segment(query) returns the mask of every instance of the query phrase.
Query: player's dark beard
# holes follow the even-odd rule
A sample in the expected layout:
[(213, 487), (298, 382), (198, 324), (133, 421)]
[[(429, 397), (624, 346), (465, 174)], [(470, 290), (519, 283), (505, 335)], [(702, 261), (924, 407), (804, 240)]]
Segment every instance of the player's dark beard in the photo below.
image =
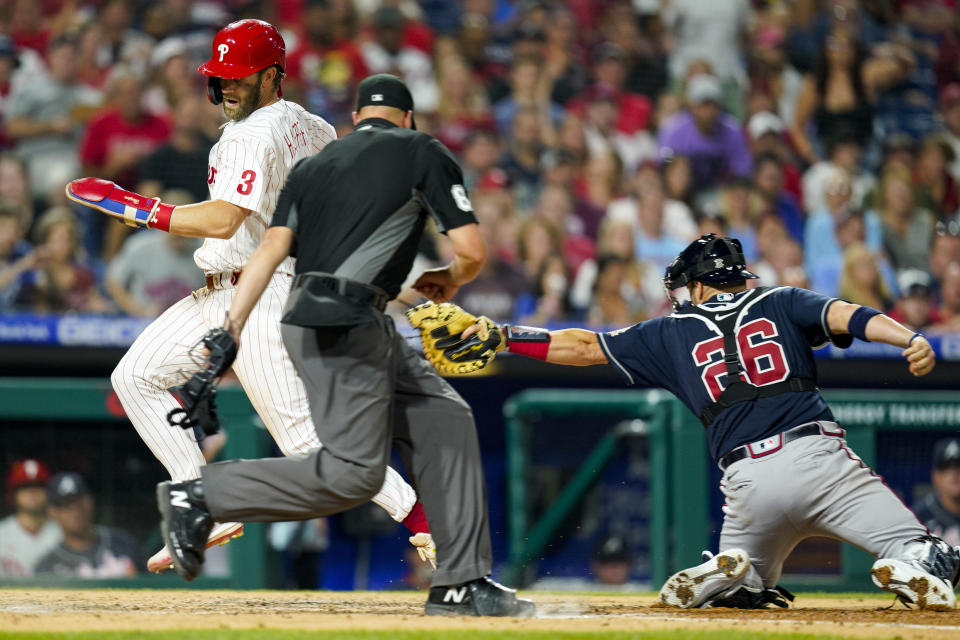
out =
[(240, 121), (246, 118), (256, 110), (260, 102), (261, 96), (261, 91), (260, 76), (262, 72), (257, 77), (257, 83), (246, 99), (240, 101), (236, 109), (236, 115), (225, 114), (233, 121)]

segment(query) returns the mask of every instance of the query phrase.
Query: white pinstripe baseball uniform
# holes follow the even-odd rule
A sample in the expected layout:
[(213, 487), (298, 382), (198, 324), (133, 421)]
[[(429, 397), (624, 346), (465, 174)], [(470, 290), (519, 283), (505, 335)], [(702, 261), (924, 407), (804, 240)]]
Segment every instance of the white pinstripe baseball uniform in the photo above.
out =
[[(136, 431), (176, 482), (199, 477), (204, 460), (192, 433), (167, 425), (166, 413), (179, 406), (167, 389), (186, 380), (179, 372), (196, 368), (188, 353), (209, 330), (221, 326), (233, 299), (237, 275), (254, 252), (269, 224), (281, 187), (295, 163), (319, 151), (337, 136), (333, 126), (294, 103), (281, 100), (253, 112), (247, 119), (224, 124), (220, 141), (210, 150), (208, 176), (210, 198), (224, 200), (251, 211), (231, 239), (207, 239), (195, 255), (195, 261), (212, 280), (214, 286), (199, 290), (171, 307), (144, 330), (118, 364), (110, 379)], [(233, 368), (256, 411), (284, 455), (303, 453), (320, 446), (311, 418), (305, 390), (287, 354), (280, 335), (281, 310), (289, 290), (294, 261), (288, 258), (280, 267), (261, 299), (257, 302), (242, 333), (237, 358)], [(392, 469), (388, 468), (385, 484), (373, 501), (388, 511), (392, 518), (401, 522), (416, 502), (414, 490)]]

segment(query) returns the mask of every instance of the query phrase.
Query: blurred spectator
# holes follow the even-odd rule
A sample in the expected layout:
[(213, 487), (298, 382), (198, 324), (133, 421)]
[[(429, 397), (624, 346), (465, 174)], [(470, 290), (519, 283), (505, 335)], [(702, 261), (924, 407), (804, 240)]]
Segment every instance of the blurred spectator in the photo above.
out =
[(948, 233), (938, 233), (934, 238), (929, 260), (929, 271), (933, 279), (932, 286), (935, 297), (939, 298), (940, 289), (947, 272), (948, 267), (954, 263), (960, 264), (960, 235)]
[(41, 258), (34, 269), (26, 274), (17, 302), (36, 311), (61, 313), (71, 311), (102, 313), (110, 311), (110, 304), (99, 294), (95, 273), (78, 259), (78, 228), (74, 215), (66, 208), (55, 208), (45, 213), (38, 222), (36, 228), (37, 251), (41, 252)]
[(569, 190), (564, 187), (556, 185), (552, 185), (544, 188), (541, 192), (535, 210), (535, 217), (546, 221), (554, 228), (560, 230), (561, 245), (561, 251), (571, 271), (577, 272), (583, 262), (595, 256), (595, 242), (585, 234), (586, 226), (582, 218), (575, 213), (574, 199)]
[[(4, 125), (9, 117), (7, 111), (8, 99), (11, 94), (15, 71), (20, 65), (16, 48), (11, 38), (6, 35), (0, 35), (0, 124)], [(8, 139), (5, 130), (0, 130), (0, 148), (11, 147), (12, 141)]]
[[(610, 219), (625, 221), (636, 227), (639, 223), (639, 203), (643, 192), (648, 189), (659, 191), (663, 197), (663, 212), (662, 217), (663, 233), (689, 242), (698, 237), (696, 224), (690, 208), (682, 201), (671, 199), (664, 191), (664, 180), (655, 164), (648, 162), (637, 168), (630, 183), (629, 194), (625, 197), (612, 201), (607, 208), (606, 217)], [(681, 155), (679, 162), (684, 162)], [(668, 175), (666, 169), (663, 175)]]
[(0, 154), (0, 201), (4, 206), (16, 211), (21, 223), (21, 230), (27, 232), (34, 223), (34, 209), (29, 178), (25, 162), (16, 155), (9, 152)]
[(886, 310), (891, 306), (893, 301), (889, 290), (882, 278), (874, 256), (863, 243), (854, 243), (845, 248), (843, 260), (843, 271), (841, 275), (839, 287), (839, 297), (852, 303), (871, 307), (881, 310)]
[(913, 173), (917, 206), (932, 212), (939, 220), (953, 217), (960, 209), (960, 194), (957, 183), (949, 171), (949, 167), (955, 158), (953, 149), (943, 136), (934, 134), (924, 139), (917, 156)]
[(483, 176), (497, 167), (500, 154), (500, 139), (493, 130), (478, 129), (470, 132), (464, 140), (462, 156), (460, 162), (464, 175), (464, 185), (468, 192), (472, 192)]
[[(179, 236), (156, 230), (144, 230), (135, 233), (128, 238), (119, 254), (111, 261), (106, 274), (106, 285), (107, 289), (122, 311), (133, 316), (156, 317), (173, 304), (204, 285), (203, 275), (193, 261), (193, 253), (202, 243), (198, 240)], [(185, 202), (196, 201), (191, 197), (184, 197)]]
[(784, 190), (784, 172), (779, 157), (771, 153), (763, 153), (755, 156), (753, 172), (754, 186), (759, 195), (764, 198), (768, 210), (781, 218), (794, 240), (803, 242), (804, 221), (802, 211), (793, 196)]
[[(131, 68), (117, 65), (111, 72), (107, 87), (108, 109), (90, 121), (80, 147), (79, 154), (85, 174), (111, 180), (126, 188), (133, 189), (137, 188), (139, 167), (143, 160), (170, 137), (170, 129), (167, 121), (146, 111), (143, 104), (143, 79)], [(129, 231), (129, 227), (115, 224), (104, 225), (102, 253), (105, 260), (112, 258), (119, 250), (123, 240)], [(100, 215), (98, 222), (102, 224), (110, 221)]]
[(932, 303), (931, 279), (927, 272), (917, 269), (908, 269), (901, 272), (898, 279), (900, 295), (896, 302), (895, 308), (889, 312), (890, 317), (911, 329), (915, 331), (923, 331), (929, 327), (941, 321), (939, 312)]
[[(833, 29), (824, 41), (813, 73), (806, 76), (797, 104), (791, 132), (795, 145), (802, 158), (812, 165), (820, 159), (824, 150), (816, 148), (816, 141), (836, 138), (839, 131), (851, 131), (854, 139), (863, 147), (873, 134), (873, 102), (879, 90), (891, 86), (905, 77), (907, 61), (897, 57), (869, 58), (862, 43), (848, 27), (841, 26)], [(811, 136), (811, 129), (817, 136)]]
[(615, 95), (609, 90), (599, 85), (588, 91), (584, 98), (584, 132), (588, 149), (590, 154), (614, 152), (619, 156), (627, 171), (631, 173), (643, 160), (657, 159), (657, 147), (653, 136), (643, 128), (630, 132), (626, 132), (617, 127), (618, 108), (615, 99)]
[(7, 136), (16, 142), (15, 151), (26, 162), (33, 198), (45, 199), (52, 188), (62, 189), (64, 183), (79, 175), (79, 165), (77, 161), (77, 149), (82, 133), (82, 126), (89, 114), (89, 109), (100, 102), (100, 93), (78, 83), (76, 63), (77, 45), (70, 37), (58, 37), (51, 42), (47, 52), (48, 73), (33, 78), (14, 87), (7, 104), (8, 121), (6, 128)]
[(707, 3), (700, 0), (670, 0), (665, 6), (661, 14), (661, 18), (670, 35), (670, 52), (669, 67), (673, 78), (677, 79), (683, 76), (691, 62), (698, 59), (710, 60), (716, 74), (721, 81), (738, 85), (744, 81), (744, 70), (742, 64), (742, 46), (751, 15), (749, 0), (713, 0)]
[(49, 484), (50, 517), (60, 525), (63, 532), (63, 540), (57, 546), (39, 561), (36, 567), (36, 574), (52, 574), (64, 577), (91, 578), (111, 578), (132, 576), (145, 564), (132, 537), (121, 529), (94, 524), (95, 503), (87, 484), (79, 474), (68, 472), (56, 475)]
[(568, 102), (567, 108), (576, 115), (584, 114), (591, 96), (603, 95), (608, 97), (615, 109), (614, 125), (616, 130), (628, 136), (632, 136), (641, 131), (645, 131), (650, 125), (652, 117), (652, 103), (646, 96), (628, 91), (625, 87), (627, 72), (627, 60), (625, 51), (612, 43), (602, 43), (595, 52), (593, 67), (595, 82), (587, 91)]
[(357, 44), (350, 40), (338, 39), (336, 16), (329, 0), (307, 0), (302, 17), (303, 35), (297, 47), (287, 54), (286, 70), (291, 98), (298, 98), (310, 112), (321, 114), (330, 121), (335, 123), (348, 118), (354, 106), (355, 90), (360, 81), (370, 73)]
[(633, 559), (627, 548), (626, 542), (621, 536), (611, 535), (600, 540), (590, 564), (590, 570), (596, 582), (605, 585), (621, 585), (628, 582), (632, 571)]
[(540, 181), (540, 157), (545, 147), (543, 139), (543, 129), (545, 125), (540, 111), (533, 107), (523, 107), (516, 112), (508, 141), (507, 149), (501, 160), (500, 165), (507, 175), (513, 185), (518, 207), (522, 209), (530, 208), (536, 200)]
[(99, 67), (110, 67), (120, 64), (128, 66), (140, 75), (144, 75), (148, 70), (153, 43), (150, 37), (133, 28), (134, 21), (133, 4), (128, 0), (108, 0), (101, 5), (97, 20), (101, 40), (98, 55)]
[(906, 133), (902, 132), (895, 132), (884, 138), (882, 145), (883, 147), (883, 156), (881, 168), (897, 165), (904, 167), (912, 171), (914, 165), (917, 149), (917, 144), (913, 137)]
[(417, 109), (427, 112), (432, 112), (438, 107), (439, 91), (434, 74), (432, 62), (423, 50), (404, 42), (404, 30), (406, 18), (401, 10), (394, 6), (385, 4), (376, 10), (372, 17), (373, 39), (362, 44), (362, 52), (365, 63), (370, 73), (390, 73), (402, 77), (411, 91)]
[(664, 195), (662, 185), (658, 180), (647, 183), (638, 190), (637, 211), (635, 234), (635, 254), (638, 260), (649, 262), (658, 270), (662, 270), (688, 245), (689, 239), (674, 235), (669, 230), (666, 216), (667, 202)]
[(669, 162), (665, 162), (662, 168), (665, 193), (668, 199), (685, 204), (689, 208), (693, 203), (693, 177), (689, 159), (681, 155), (672, 158)]
[(138, 171), (139, 183), (137, 190), (144, 195), (156, 196), (170, 190), (181, 190), (191, 194), (186, 203), (205, 201), (208, 197), (207, 172), (208, 155), (213, 143), (204, 135), (202, 113), (203, 105), (199, 97), (192, 95), (180, 98), (172, 112), (170, 137), (166, 143), (152, 151), (144, 159)]
[(533, 111), (539, 115), (543, 127), (550, 130), (563, 119), (563, 108), (550, 100), (550, 88), (549, 79), (542, 71), (542, 60), (530, 56), (513, 59), (509, 75), (510, 93), (495, 103), (492, 108), (492, 114), (498, 130), (501, 134), (509, 133), (514, 125), (516, 117), (520, 111)]
[(689, 80), (686, 92), (689, 108), (675, 116), (661, 126), (659, 141), (661, 159), (667, 160), (676, 155), (684, 155), (690, 157), (695, 183), (700, 190), (716, 186), (723, 180), (733, 174), (748, 175), (751, 169), (751, 159), (740, 125), (729, 115), (721, 112), (719, 104), (720, 96), (720, 85), (715, 77), (699, 73)]
[(862, 213), (852, 205), (852, 185), (848, 172), (836, 167), (824, 182), (826, 207), (809, 216), (805, 224), (804, 247), (806, 269), (811, 281), (813, 289), (826, 295), (836, 295), (843, 263), (843, 256), (845, 248), (855, 242), (861, 242), (876, 256), (883, 247), (883, 225), (878, 215), (872, 211)]
[(550, 7), (544, 26), (545, 45), (543, 51), (545, 71), (552, 81), (551, 99), (558, 104), (565, 104), (574, 96), (582, 92), (587, 86), (590, 80), (590, 70), (584, 65), (585, 55), (577, 39), (578, 27), (575, 16), (568, 8), (560, 5)]
[(26, 273), (35, 267), (39, 256), (25, 240), (19, 211), (6, 205), (0, 205), (0, 310), (8, 311), (12, 309), (21, 289)]
[(583, 233), (594, 242), (597, 238), (600, 222), (606, 213), (608, 206), (621, 195), (621, 184), (623, 173), (623, 165), (619, 156), (612, 149), (591, 154), (588, 158), (583, 173), (582, 180), (575, 182), (575, 191), (576, 195), (574, 209), (576, 215), (583, 222)]
[(801, 183), (801, 172), (795, 161), (794, 154), (784, 138), (785, 126), (783, 121), (775, 114), (769, 111), (762, 111), (753, 114), (748, 122), (747, 129), (751, 144), (751, 150), (755, 157), (761, 154), (772, 154), (780, 160), (784, 178), (783, 190), (792, 195), (802, 209), (804, 204)]
[(950, 166), (951, 174), (956, 181), (960, 181), (960, 82), (955, 82), (944, 87), (940, 94), (940, 113), (945, 130), (943, 135), (953, 150), (954, 159)]
[(940, 321), (932, 328), (939, 332), (960, 332), (960, 263), (952, 262), (947, 266), (940, 284), (940, 304), (939, 311), (941, 316)]
[(752, 266), (751, 270), (758, 275), (757, 286), (772, 286), (783, 284), (785, 274), (790, 270), (798, 268), (802, 269), (803, 263), (802, 251), (797, 243), (791, 239), (788, 231), (779, 217), (771, 213), (765, 213), (755, 222), (758, 259)]
[[(595, 255), (602, 257), (618, 257), (626, 261), (631, 272), (630, 278), (636, 293), (626, 297), (634, 310), (645, 310), (647, 306), (642, 298), (640, 275), (642, 270), (634, 255), (634, 222), (608, 217), (601, 224)], [(582, 263), (577, 271), (570, 295), (570, 300), (573, 307), (581, 311), (589, 309), (592, 302), (599, 269), (599, 258), (589, 258)]]
[(643, 319), (644, 314), (638, 312), (631, 297), (638, 291), (638, 284), (632, 277), (636, 275), (631, 268), (635, 261), (617, 255), (607, 254), (598, 256), (591, 304), (587, 313), (586, 322), (589, 326), (600, 327), (620, 327), (627, 326)]
[(951, 546), (960, 545), (960, 438), (952, 437), (938, 440), (934, 446), (931, 474), (932, 491), (918, 504), (913, 505), (912, 510), (923, 525), (929, 529), (931, 534), (938, 536)]
[(818, 161), (807, 169), (802, 178), (803, 200), (806, 210), (811, 213), (825, 209), (827, 205), (824, 198), (825, 190), (825, 182), (837, 169), (846, 171), (851, 179), (851, 204), (858, 209), (866, 205), (870, 192), (875, 188), (876, 180), (873, 175), (863, 170), (861, 166), (861, 144), (856, 138), (856, 133), (850, 129), (838, 126), (834, 136), (825, 140), (826, 152), (826, 159)]
[(186, 42), (182, 38), (172, 37), (161, 41), (153, 50), (150, 63), (151, 77), (150, 83), (144, 91), (143, 102), (147, 111), (157, 116), (168, 116), (182, 99), (197, 96), (198, 75), (191, 66)]
[(579, 171), (579, 167), (576, 157), (570, 152), (563, 148), (546, 150), (541, 157), (541, 168), (542, 188), (556, 186), (568, 191), (572, 191)]
[(24, 459), (13, 462), (6, 478), (7, 505), (13, 509), (13, 513), (0, 521), (0, 577), (28, 577), (33, 575), (37, 562), (62, 540), (62, 532), (58, 524), (47, 517), (47, 483), (51, 476), (45, 464), (35, 459)]
[(748, 64), (751, 90), (763, 92), (771, 98), (775, 106), (775, 116), (780, 122), (779, 134), (783, 129), (783, 122), (793, 122), (796, 104), (803, 84), (803, 77), (792, 65), (787, 55), (785, 44), (786, 33), (784, 27), (777, 24), (770, 23), (759, 26), (755, 31)]
[(14, 42), (18, 48), (29, 48), (42, 55), (46, 49), (51, 36), (50, 29), (46, 27), (43, 14), (43, 3), (35, 0), (14, 0), (9, 6), (9, 32)]
[(741, 177), (735, 177), (725, 183), (718, 194), (717, 209), (716, 213), (723, 221), (727, 231), (724, 235), (729, 235), (740, 240), (744, 254), (748, 262), (754, 261), (758, 255), (756, 236), (753, 221), (759, 218), (763, 212), (762, 199), (754, 194), (752, 188), (752, 183), (749, 179)]
[(934, 227), (934, 218), (930, 213), (915, 206), (910, 173), (901, 167), (889, 167), (884, 173), (879, 188), (878, 212), (883, 222), (883, 245), (893, 267), (898, 270), (908, 268), (926, 268), (930, 253)]
[(436, 113), (436, 121), (433, 134), (454, 153), (460, 153), (464, 141), (471, 130), (478, 128), (492, 128), (493, 124), (489, 114), (485, 93), (482, 86), (460, 54), (438, 58), (437, 68), (440, 91), (440, 99)]
[(515, 312), (519, 322), (533, 326), (546, 326), (553, 323), (558, 323), (568, 318), (571, 309), (569, 301), (570, 278), (564, 258), (558, 252), (548, 256), (541, 262), (539, 271), (534, 279), (529, 293), (522, 294), (518, 297)]
[(524, 275), (531, 284), (535, 284), (544, 270), (544, 265), (550, 256), (561, 254), (563, 243), (563, 231), (549, 220), (541, 217), (528, 219), (520, 227), (518, 237), (518, 259)]

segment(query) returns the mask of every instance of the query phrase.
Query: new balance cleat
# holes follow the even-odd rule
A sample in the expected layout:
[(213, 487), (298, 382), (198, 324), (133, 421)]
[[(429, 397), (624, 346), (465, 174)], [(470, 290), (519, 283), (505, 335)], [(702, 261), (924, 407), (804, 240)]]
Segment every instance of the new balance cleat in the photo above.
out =
[(432, 587), (425, 607), (425, 615), (469, 616), (532, 617), (537, 612), (533, 601), (516, 597), (516, 591), (503, 586), (486, 576), (460, 585)]
[[(242, 523), (237, 523), (218, 523), (213, 527), (207, 541), (206, 548), (210, 548), (217, 545), (224, 546), (231, 540), (242, 536), (244, 532)], [(169, 549), (165, 546), (149, 558), (147, 565), (149, 571), (158, 574), (173, 568), (173, 562)]]
[(157, 485), (158, 508), (161, 514), (161, 528), (165, 545), (170, 551), (175, 571), (186, 580), (191, 581), (198, 575), (203, 564), (209, 536), (214, 524), (212, 517), (206, 508), (201, 480), (197, 479), (181, 483), (163, 482)]

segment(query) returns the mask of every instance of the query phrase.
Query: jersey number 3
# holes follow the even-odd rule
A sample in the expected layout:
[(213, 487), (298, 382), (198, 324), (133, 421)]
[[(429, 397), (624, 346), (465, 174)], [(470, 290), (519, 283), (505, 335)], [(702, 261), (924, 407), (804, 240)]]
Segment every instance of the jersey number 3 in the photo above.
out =
[(253, 189), (253, 183), (257, 176), (256, 172), (252, 170), (245, 170), (241, 175), (241, 181), (237, 188), (237, 192), (243, 195), (249, 195)]
[[(757, 387), (786, 380), (789, 374), (789, 369), (782, 346), (773, 339), (779, 335), (775, 324), (768, 319), (762, 318), (750, 322), (740, 327), (736, 334), (739, 352), (748, 381)], [(716, 402), (726, 385), (721, 385), (720, 379), (726, 377), (726, 366), (723, 360), (723, 336), (717, 336), (694, 345), (693, 358), (698, 367), (705, 366), (701, 374), (701, 378), (712, 401)]]

